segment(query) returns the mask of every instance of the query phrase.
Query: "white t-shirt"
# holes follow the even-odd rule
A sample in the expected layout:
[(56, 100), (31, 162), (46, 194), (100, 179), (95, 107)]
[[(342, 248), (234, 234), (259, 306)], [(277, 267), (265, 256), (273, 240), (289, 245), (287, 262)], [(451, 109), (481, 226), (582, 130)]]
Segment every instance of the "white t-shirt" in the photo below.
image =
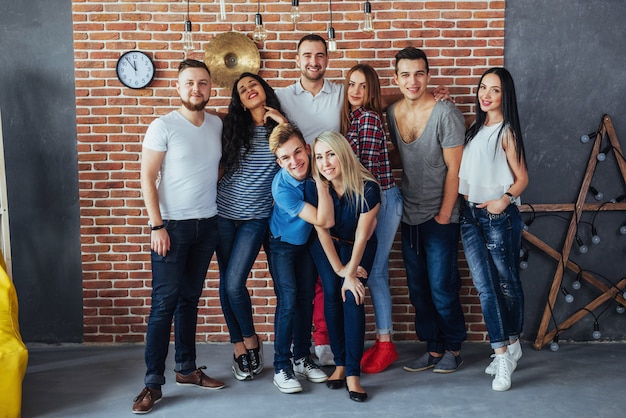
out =
[(161, 215), (164, 220), (177, 220), (210, 218), (217, 214), (216, 196), (219, 164), (221, 157), (221, 144), (222, 122), (219, 117), (205, 112), (204, 123), (198, 128), (177, 111), (173, 111), (151, 123), (144, 138), (143, 147), (165, 153), (157, 186)]
[(301, 130), (307, 143), (311, 144), (320, 133), (327, 131), (340, 131), (341, 125), (341, 116), (344, 93), (343, 84), (329, 81), (325, 79), (323, 88), (318, 94), (314, 96), (303, 88), (299, 81), (289, 86), (276, 90), (276, 94), (280, 101), (282, 109), (289, 120)]

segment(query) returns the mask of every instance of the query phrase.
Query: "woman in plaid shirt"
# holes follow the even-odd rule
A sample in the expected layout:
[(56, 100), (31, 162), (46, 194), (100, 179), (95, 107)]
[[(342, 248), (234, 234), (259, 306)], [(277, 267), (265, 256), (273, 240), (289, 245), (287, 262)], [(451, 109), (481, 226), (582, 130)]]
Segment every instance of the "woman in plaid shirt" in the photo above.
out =
[(387, 144), (382, 117), (382, 103), (379, 79), (375, 70), (367, 64), (357, 64), (349, 70), (345, 82), (342, 118), (342, 132), (351, 145), (353, 150), (361, 162), (374, 176), (381, 186), (382, 192), (381, 206), (377, 218), (376, 234), (378, 245), (372, 268), (368, 275), (368, 285), (373, 302), (375, 315), (377, 339), (374, 345), (364, 353), (361, 362), (362, 371), (366, 373), (381, 373), (399, 357), (391, 339), (392, 323), (388, 265), (389, 256), (402, 215), (402, 196), (395, 184), (388, 154)]

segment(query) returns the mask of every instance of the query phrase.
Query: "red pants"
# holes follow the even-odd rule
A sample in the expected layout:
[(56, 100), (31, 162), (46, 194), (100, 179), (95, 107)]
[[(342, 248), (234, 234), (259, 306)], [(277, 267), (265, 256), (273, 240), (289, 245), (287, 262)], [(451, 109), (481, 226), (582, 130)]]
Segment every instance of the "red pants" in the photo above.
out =
[(316, 282), (313, 312), (313, 321), (314, 329), (312, 334), (315, 346), (326, 345), (330, 345), (324, 314), (324, 297), (323, 290), (320, 278), (318, 277)]

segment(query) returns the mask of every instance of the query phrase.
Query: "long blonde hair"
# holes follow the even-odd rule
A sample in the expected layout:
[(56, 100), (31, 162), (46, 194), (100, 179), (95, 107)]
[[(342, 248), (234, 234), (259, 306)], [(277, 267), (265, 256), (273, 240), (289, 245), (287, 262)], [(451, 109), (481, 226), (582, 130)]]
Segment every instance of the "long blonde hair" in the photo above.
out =
[(345, 135), (350, 127), (350, 120), (351, 106), (348, 99), (348, 91), (351, 75), (355, 72), (361, 72), (365, 78), (365, 88), (363, 104), (363, 109), (375, 112), (382, 118), (383, 112), (381, 91), (379, 78), (375, 69), (367, 64), (362, 63), (354, 66), (347, 73), (344, 83), (344, 96), (341, 121), (341, 132)]
[[(379, 185), (375, 178), (359, 161), (345, 137), (337, 132), (331, 131), (327, 131), (320, 134), (315, 140), (313, 144), (314, 156), (317, 143), (324, 143), (335, 153), (339, 161), (341, 169), (341, 177), (344, 190), (344, 194), (351, 204), (362, 212), (368, 210), (367, 203), (365, 199), (365, 191), (364, 184), (366, 180), (372, 181)], [(312, 164), (312, 171), (314, 176), (320, 178), (324, 181), (327, 181), (317, 167), (317, 163)]]

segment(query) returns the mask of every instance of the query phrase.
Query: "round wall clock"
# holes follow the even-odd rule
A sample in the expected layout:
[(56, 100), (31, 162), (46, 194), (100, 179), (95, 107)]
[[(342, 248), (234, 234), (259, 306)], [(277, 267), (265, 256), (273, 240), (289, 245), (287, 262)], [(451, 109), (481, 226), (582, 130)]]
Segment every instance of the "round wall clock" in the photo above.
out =
[(143, 52), (134, 50), (124, 53), (119, 59), (116, 66), (116, 71), (118, 79), (126, 86), (133, 89), (141, 89), (150, 84), (154, 77), (155, 73), (154, 62)]

